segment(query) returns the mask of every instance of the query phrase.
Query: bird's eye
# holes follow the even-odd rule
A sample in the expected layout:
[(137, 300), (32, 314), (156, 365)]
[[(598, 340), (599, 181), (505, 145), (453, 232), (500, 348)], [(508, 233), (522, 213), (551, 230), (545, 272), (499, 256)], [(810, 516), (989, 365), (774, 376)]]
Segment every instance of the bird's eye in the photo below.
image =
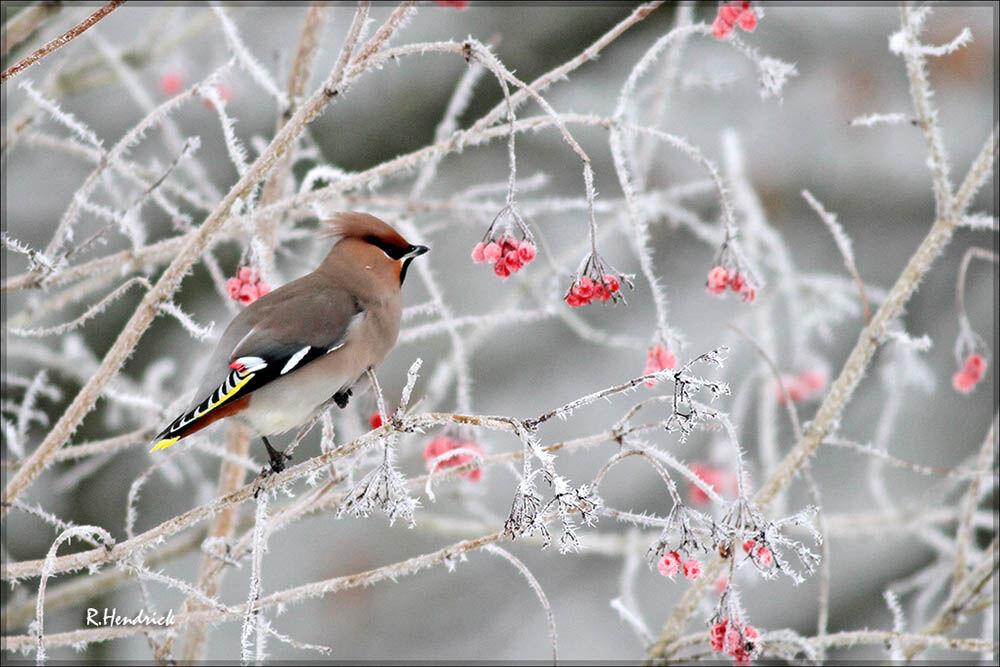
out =
[(401, 260), (408, 252), (410, 248), (401, 247), (387, 243), (381, 239), (375, 236), (368, 236), (363, 240), (368, 243), (377, 247), (389, 258), (393, 260)]

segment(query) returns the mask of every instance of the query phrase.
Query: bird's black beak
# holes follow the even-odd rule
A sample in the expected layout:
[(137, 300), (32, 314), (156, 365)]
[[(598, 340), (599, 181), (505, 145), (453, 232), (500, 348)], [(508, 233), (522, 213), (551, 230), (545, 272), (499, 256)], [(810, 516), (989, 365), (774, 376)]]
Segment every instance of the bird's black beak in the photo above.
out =
[(410, 245), (405, 253), (402, 257), (402, 264), (400, 272), (400, 286), (405, 279), (408, 268), (413, 259), (428, 252), (429, 250), (428, 246), (416, 245)]

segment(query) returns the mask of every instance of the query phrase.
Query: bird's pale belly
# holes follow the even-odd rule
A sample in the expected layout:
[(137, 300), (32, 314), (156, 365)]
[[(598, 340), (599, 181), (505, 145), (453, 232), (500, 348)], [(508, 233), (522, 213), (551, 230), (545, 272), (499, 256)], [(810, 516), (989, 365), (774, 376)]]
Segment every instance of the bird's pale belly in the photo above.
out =
[(319, 360), (272, 382), (251, 394), (248, 408), (239, 414), (240, 418), (261, 435), (270, 435), (285, 432), (307, 422), (321, 405), (344, 387), (353, 383), (358, 378), (347, 378), (341, 373), (331, 372)]

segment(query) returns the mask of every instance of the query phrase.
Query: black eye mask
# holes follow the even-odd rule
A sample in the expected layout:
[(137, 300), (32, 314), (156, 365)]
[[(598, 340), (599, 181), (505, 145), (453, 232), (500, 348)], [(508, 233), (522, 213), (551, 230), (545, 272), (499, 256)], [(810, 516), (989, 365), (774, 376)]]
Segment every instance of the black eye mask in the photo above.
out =
[(416, 246), (412, 245), (400, 246), (388, 243), (381, 239), (375, 236), (366, 236), (364, 241), (377, 247), (385, 253), (390, 258), (394, 260), (403, 260), (403, 264), (400, 272), (400, 283), (402, 284), (405, 279), (407, 270), (412, 259), (427, 252), (429, 249), (425, 246)]

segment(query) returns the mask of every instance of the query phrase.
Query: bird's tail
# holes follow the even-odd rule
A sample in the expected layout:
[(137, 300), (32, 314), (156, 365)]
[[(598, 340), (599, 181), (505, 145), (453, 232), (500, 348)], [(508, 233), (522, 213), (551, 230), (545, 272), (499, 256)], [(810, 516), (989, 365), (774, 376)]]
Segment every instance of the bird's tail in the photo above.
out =
[(255, 357), (245, 357), (231, 364), (233, 370), (222, 384), (207, 398), (188, 411), (180, 415), (155, 437), (153, 448), (149, 451), (156, 451), (167, 448), (179, 440), (204, 428), (218, 420), (238, 413), (246, 409), (253, 386), (248, 384), (266, 365), (262, 359)]
[(198, 408), (197, 407), (180, 415), (153, 439), (154, 445), (150, 451), (154, 452), (159, 450), (168, 448), (186, 435), (187, 427), (193, 424), (197, 419)]

